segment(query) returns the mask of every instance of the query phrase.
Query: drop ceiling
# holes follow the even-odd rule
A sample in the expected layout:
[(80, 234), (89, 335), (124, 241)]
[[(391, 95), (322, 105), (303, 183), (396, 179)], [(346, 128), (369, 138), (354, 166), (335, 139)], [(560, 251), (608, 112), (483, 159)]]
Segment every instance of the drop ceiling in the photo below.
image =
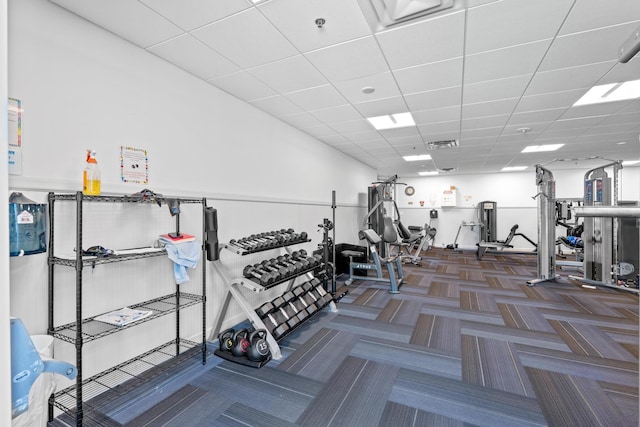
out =
[[(625, 64), (618, 62), (618, 49), (640, 25), (640, 0), (442, 0), (445, 6), (432, 13), (427, 9), (439, 0), (271, 0), (254, 3), (249, 0), (50, 0), (68, 10), (254, 106), (377, 170), (379, 175), (417, 176), (419, 172), (439, 170), (443, 173), (495, 173), (508, 166), (532, 166), (558, 159), (581, 159), (592, 157), (622, 160), (640, 160), (640, 99), (576, 107), (572, 106), (591, 86), (640, 79), (640, 54)], [(410, 111), (416, 126), (376, 131), (365, 118)], [(400, 22), (381, 24), (375, 9), (387, 6), (389, 15), (403, 16), (415, 6), (426, 8), (426, 13)], [(526, 145), (565, 144), (558, 152), (520, 153)], [(432, 161), (404, 162), (403, 155), (431, 154)], [(430, 150), (432, 141), (458, 140), (458, 145)], [(580, 161), (564, 162), (563, 167), (580, 167)], [(315, 21), (321, 17), (325, 22), (320, 28)]]

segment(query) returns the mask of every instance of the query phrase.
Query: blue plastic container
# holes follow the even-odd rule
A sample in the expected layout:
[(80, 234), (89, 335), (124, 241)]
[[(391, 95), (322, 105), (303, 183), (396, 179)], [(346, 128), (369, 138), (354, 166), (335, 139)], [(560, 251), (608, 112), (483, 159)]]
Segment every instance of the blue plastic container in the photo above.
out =
[(10, 252), (10, 256), (18, 256), (36, 254), (46, 252), (46, 204), (39, 204), (29, 199), (22, 194), (13, 192), (9, 198)]

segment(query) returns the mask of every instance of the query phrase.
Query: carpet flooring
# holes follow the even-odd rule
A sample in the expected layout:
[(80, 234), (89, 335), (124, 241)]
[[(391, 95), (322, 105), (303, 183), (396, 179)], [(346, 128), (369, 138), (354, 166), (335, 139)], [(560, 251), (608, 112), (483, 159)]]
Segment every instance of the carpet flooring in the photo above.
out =
[[(87, 419), (84, 425), (133, 426), (486, 426), (580, 426), (637, 427), (639, 423), (638, 367), (639, 337), (639, 303), (636, 295), (608, 289), (585, 289), (561, 276), (559, 280), (527, 287), (526, 280), (536, 277), (536, 259), (534, 255), (486, 254), (479, 262), (474, 253), (433, 249), (423, 254), (422, 266), (405, 265), (405, 283), (398, 294), (390, 294), (386, 283), (358, 280), (348, 287), (349, 293), (336, 304), (337, 312), (326, 308), (280, 342), (284, 357), (256, 370), (211, 356), (203, 367), (195, 358), (163, 384), (141, 387), (125, 406)], [(61, 416), (49, 424), (53, 427), (73, 425), (72, 420)]]

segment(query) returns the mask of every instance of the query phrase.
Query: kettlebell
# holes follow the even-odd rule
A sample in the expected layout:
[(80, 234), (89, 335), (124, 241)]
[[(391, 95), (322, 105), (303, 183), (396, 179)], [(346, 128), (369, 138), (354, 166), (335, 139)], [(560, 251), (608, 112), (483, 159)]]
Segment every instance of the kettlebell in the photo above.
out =
[(233, 337), (235, 334), (233, 327), (222, 332), (218, 335), (219, 347), (221, 351), (230, 351), (234, 345)]
[(249, 360), (253, 361), (260, 362), (266, 359), (270, 352), (269, 347), (266, 340), (267, 331), (263, 329), (259, 329), (251, 333), (248, 339), (249, 345), (247, 349), (246, 354)]
[(249, 342), (248, 337), (249, 333), (247, 329), (241, 329), (234, 334), (233, 339), (233, 346), (231, 350), (232, 354), (237, 357), (241, 357), (246, 355), (247, 348), (249, 347)]

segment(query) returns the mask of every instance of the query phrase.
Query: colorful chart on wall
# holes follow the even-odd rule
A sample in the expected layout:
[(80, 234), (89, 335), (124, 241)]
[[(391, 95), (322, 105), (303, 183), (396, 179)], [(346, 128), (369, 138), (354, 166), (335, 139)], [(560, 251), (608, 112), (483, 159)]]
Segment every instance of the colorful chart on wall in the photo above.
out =
[(8, 173), (12, 175), (22, 175), (22, 115), (23, 113), (21, 101), (14, 98), (8, 98)]
[(146, 184), (149, 182), (148, 171), (148, 157), (147, 150), (143, 149), (121, 146), (121, 180), (124, 182), (138, 184)]

